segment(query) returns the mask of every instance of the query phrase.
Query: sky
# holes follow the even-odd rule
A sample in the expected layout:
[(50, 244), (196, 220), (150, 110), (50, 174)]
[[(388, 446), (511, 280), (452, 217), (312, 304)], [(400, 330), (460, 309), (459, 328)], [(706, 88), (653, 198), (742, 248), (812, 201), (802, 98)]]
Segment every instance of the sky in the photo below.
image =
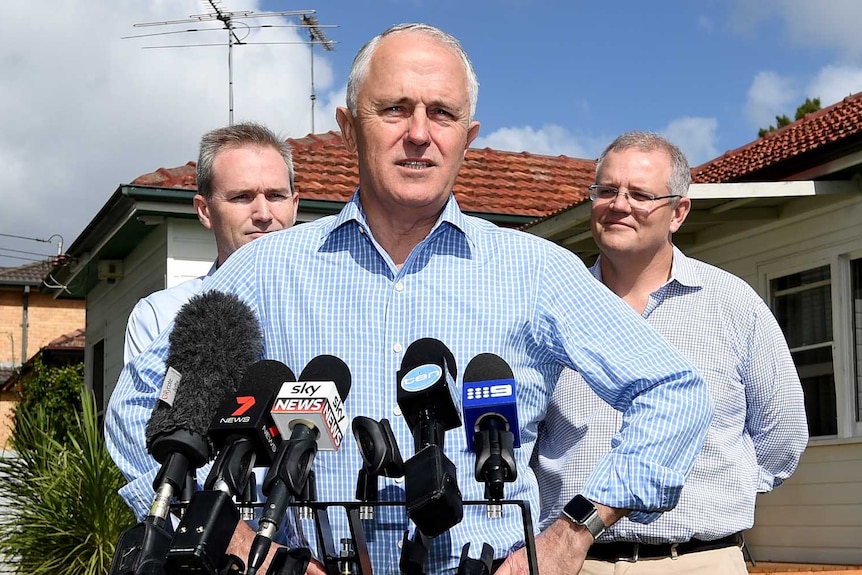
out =
[[(819, 97), (824, 107), (862, 89), (862, 3), (857, 0), (676, 0), (595, 2), (583, 0), (325, 0), (297, 4), (283, 0), (219, 0), (222, 9), (233, 13), (314, 10), (326, 36), (336, 43), (332, 52), (310, 46), (296, 16), (236, 19), (252, 28), (236, 31), (250, 43), (233, 48), (234, 121), (261, 121), (285, 137), (301, 137), (312, 132), (311, 99), (312, 61), (315, 92), (314, 133), (336, 130), (335, 107), (342, 105), (351, 61), (362, 44), (394, 23), (427, 22), (459, 37), (473, 63), (481, 85), (476, 118), (482, 125), (475, 147), (594, 159), (615, 136), (634, 128), (662, 133), (680, 146), (694, 167), (756, 139), (758, 129), (775, 123), (775, 115), (792, 115), (806, 97)], [(212, 22), (141, 27), (134, 24), (179, 20), (212, 11), (202, 0), (4, 0), (4, 31), (0, 38), (0, 163), (0, 267), (17, 266), (52, 255), (70, 246), (120, 185), (162, 167), (176, 167), (196, 158), (200, 134), (229, 122), (227, 33)], [(196, 47), (148, 48), (183, 44), (216, 44)], [(156, 33), (161, 36), (124, 38), (132, 35)]]

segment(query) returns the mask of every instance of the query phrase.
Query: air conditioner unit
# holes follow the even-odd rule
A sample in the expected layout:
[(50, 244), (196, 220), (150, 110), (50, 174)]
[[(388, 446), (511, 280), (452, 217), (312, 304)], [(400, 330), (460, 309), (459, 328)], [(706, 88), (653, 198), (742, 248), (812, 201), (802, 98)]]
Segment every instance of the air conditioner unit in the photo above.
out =
[(98, 263), (98, 280), (106, 280), (112, 283), (123, 278), (123, 264), (122, 260), (100, 260)]

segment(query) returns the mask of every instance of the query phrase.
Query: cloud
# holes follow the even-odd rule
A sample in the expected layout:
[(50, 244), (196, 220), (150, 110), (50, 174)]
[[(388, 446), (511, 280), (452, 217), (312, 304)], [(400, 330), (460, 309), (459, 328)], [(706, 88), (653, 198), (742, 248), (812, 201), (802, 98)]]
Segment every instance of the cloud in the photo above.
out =
[(858, 31), (859, 23), (862, 19), (862, 4), (857, 0), (761, 0), (753, 2), (749, 0), (736, 0), (730, 15), (730, 23), (732, 28), (739, 32), (750, 35), (757, 34), (759, 27), (777, 18), (783, 22), (786, 39), (793, 45), (804, 46), (824, 47), (836, 49), (845, 60), (858, 60), (862, 55), (862, 36)]
[(820, 98), (822, 107), (828, 106), (841, 100), (849, 95), (862, 91), (862, 67), (846, 65), (828, 65), (819, 71), (807, 88), (806, 97)]
[(846, 58), (857, 59), (862, 55), (862, 37), (859, 33), (859, 23), (862, 19), (862, 4), (857, 0), (821, 0), (814, 2), (807, 0), (772, 0), (778, 12), (785, 20), (789, 40), (797, 45), (830, 47), (838, 49)]
[(579, 158), (596, 158), (606, 142), (597, 138), (576, 137), (564, 128), (556, 125), (549, 124), (537, 129), (530, 126), (518, 127), (508, 127), (499, 129), (487, 136), (480, 136), (473, 142), (472, 147), (477, 148), (488, 148), (517, 152), (526, 151), (533, 154), (554, 156), (563, 155)]
[(745, 106), (746, 113), (752, 124), (759, 128), (764, 128), (771, 124), (774, 125), (776, 115), (786, 114), (792, 118), (791, 114), (803, 100), (795, 89), (793, 80), (771, 71), (763, 71), (756, 75), (749, 89)]
[[(59, 232), (68, 246), (120, 184), (161, 167), (174, 167), (196, 158), (199, 137), (205, 131), (228, 123), (227, 46), (151, 49), (142, 47), (160, 44), (226, 43), (226, 30), (167, 35), (150, 38), (120, 39), (128, 35), (175, 30), (176, 26), (133, 27), (134, 23), (174, 20), (205, 12), (198, 0), (71, 0), (64, 2), (14, 2), (4, 7), (4, 33), (0, 38), (0, 62), (5, 76), (0, 88), (0, 106), (4, 111), (4, 126), (0, 134), (0, 183), (5, 205), (0, 214), (0, 229), (7, 233), (42, 239)], [(310, 131), (310, 62), (307, 45), (244, 45), (233, 49), (234, 121), (259, 120), (286, 136), (302, 136)], [(315, 51), (314, 68), (318, 102), (330, 101), (333, 75), (331, 66), (321, 51)], [(273, 42), (305, 42), (294, 28), (251, 29), (248, 41)], [(231, 10), (260, 10), (256, 0), (236, 0)], [(219, 28), (211, 22), (178, 27)], [(16, 265), (21, 262), (3, 259), (0, 265)], [(276, 24), (277, 18), (267, 18), (266, 24)]]
[(697, 166), (718, 156), (717, 147), (717, 137), (718, 121), (714, 118), (690, 117), (682, 117), (672, 121), (661, 133), (680, 148), (686, 156), (691, 166)]

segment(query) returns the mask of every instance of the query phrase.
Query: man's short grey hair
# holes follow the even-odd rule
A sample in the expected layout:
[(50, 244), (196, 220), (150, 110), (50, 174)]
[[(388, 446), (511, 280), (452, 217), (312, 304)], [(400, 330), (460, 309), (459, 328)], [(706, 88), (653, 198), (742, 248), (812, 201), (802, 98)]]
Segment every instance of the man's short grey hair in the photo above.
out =
[(478, 99), (478, 81), (471, 62), (459, 41), (453, 36), (431, 25), (420, 23), (406, 23), (393, 26), (370, 40), (360, 49), (354, 60), (350, 71), (347, 85), (346, 100), (347, 106), (354, 118), (357, 113), (357, 105), (358, 91), (367, 77), (371, 60), (382, 39), (390, 35), (403, 32), (417, 32), (427, 35), (454, 50), (463, 63), (467, 78), (467, 87), (470, 106), (470, 119), (474, 118)]
[(211, 199), (213, 192), (213, 184), (214, 174), (213, 165), (218, 154), (227, 150), (248, 146), (264, 148), (269, 147), (275, 149), (282, 156), (288, 169), (290, 193), (294, 194), (294, 169), (291, 148), (287, 142), (268, 128), (258, 123), (247, 122), (212, 130), (203, 135), (200, 142), (200, 148), (196, 171), (197, 191), (206, 199)]
[(671, 160), (671, 173), (666, 183), (669, 194), (683, 196), (687, 196), (691, 180), (691, 169), (685, 156), (678, 147), (662, 136), (656, 133), (641, 131), (630, 131), (616, 138), (602, 153), (597, 162), (596, 169), (596, 179), (598, 177), (601, 166), (606, 156), (611, 152), (618, 152), (630, 149), (636, 149), (648, 152), (660, 150), (665, 152)]

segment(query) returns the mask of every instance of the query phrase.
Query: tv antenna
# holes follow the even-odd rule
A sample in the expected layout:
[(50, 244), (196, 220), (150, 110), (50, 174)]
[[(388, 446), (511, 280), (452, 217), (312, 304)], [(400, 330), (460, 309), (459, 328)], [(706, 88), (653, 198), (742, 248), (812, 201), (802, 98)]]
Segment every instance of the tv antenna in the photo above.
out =
[[(194, 14), (185, 19), (140, 23), (134, 24), (133, 27), (149, 27), (214, 22), (221, 22), (221, 27), (193, 28), (127, 36), (121, 39), (163, 36), (175, 34), (221, 30), (227, 30), (228, 64), (228, 81), (229, 125), (233, 125), (234, 115), (233, 72), (233, 46), (238, 45), (292, 44), (311, 44), (312, 51), (314, 44), (322, 44), (327, 51), (331, 51), (335, 42), (328, 40), (323, 33), (322, 28), (333, 28), (337, 25), (319, 25), (315, 16), (315, 10), (303, 10), (268, 12), (242, 11), (230, 11), (224, 8), (221, 0), (201, 0), (212, 11), (202, 14)], [(246, 41), (252, 30), (265, 28), (305, 28), (309, 30), (310, 42), (258, 42)], [(276, 17), (296, 17), (302, 17), (302, 24), (267, 24), (251, 25), (247, 24), (242, 20)], [(224, 43), (199, 43), (174, 45), (144, 46), (145, 49), (156, 49), (213, 46), (224, 46)], [(314, 103), (313, 56), (312, 52), (311, 88), (312, 110), (312, 133), (314, 122)]]

